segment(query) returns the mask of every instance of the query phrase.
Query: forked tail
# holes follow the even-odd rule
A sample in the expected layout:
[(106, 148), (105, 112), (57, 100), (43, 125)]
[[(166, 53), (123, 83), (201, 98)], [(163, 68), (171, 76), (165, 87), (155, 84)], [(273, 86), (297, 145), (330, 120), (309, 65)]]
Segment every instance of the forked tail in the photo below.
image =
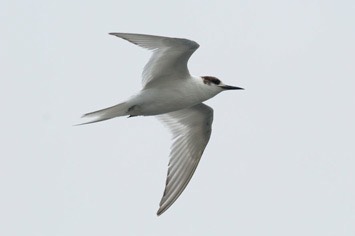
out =
[(110, 119), (121, 116), (129, 115), (128, 112), (129, 106), (128, 104), (124, 102), (111, 107), (88, 113), (83, 115), (82, 118), (94, 118), (91, 121), (79, 124), (77, 125), (81, 125), (88, 124), (98, 122)]

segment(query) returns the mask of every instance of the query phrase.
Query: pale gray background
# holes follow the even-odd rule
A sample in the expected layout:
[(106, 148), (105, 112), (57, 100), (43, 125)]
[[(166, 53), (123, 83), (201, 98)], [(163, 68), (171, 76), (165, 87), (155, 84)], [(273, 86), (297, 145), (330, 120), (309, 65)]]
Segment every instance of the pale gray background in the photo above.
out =
[[(1, 143), (0, 158), (0, 235), (48, 236), (101, 235), (296, 235), (355, 235), (355, 146), (355, 92), (355, 45), (355, 1), (294, 1), (245, 1), (119, 1), (8, 1), (1, 1), (0, 12)], [(161, 218), (155, 215), (164, 187), (170, 143), (170, 133), (154, 118), (121, 118), (89, 126), (73, 127), (78, 121), (81, 114), (118, 103), (140, 89), (140, 73), (151, 53), (107, 34), (107, 32), (134, 32), (190, 38), (202, 45), (190, 60), (189, 67), (193, 75), (215, 75), (228, 84), (245, 87), (245, 91), (224, 92), (206, 103), (215, 109), (212, 137), (193, 179), (179, 200)]]

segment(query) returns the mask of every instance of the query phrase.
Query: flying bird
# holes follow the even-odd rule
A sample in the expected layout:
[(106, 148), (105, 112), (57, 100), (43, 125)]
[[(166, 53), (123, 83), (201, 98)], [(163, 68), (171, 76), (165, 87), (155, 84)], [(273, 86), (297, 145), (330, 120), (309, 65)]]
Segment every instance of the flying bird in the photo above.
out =
[(98, 122), (121, 116), (133, 117), (138, 116), (155, 116), (169, 128), (173, 137), (173, 143), (171, 147), (170, 158), (165, 188), (157, 214), (158, 216), (165, 212), (177, 199), (181, 194), (189, 182), (195, 171), (211, 135), (211, 127), (213, 120), (213, 109), (202, 103), (223, 91), (230, 90), (240, 90), (244, 88), (226, 85), (217, 78), (212, 76), (192, 76), (189, 72), (187, 65), (189, 58), (199, 48), (199, 44), (191, 40), (180, 38), (176, 38), (130, 33), (110, 33), (110, 35), (116, 36), (153, 52), (150, 59), (144, 68), (142, 75), (142, 90), (122, 103), (100, 110), (84, 114), (82, 118), (90, 118), (91, 120), (82, 124)]

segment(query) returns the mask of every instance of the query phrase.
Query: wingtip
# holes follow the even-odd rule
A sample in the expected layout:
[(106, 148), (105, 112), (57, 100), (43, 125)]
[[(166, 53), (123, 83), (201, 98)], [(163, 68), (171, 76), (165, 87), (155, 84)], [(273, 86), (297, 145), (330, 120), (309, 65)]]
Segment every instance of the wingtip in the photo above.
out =
[(71, 125), (75, 127), (78, 126), (85, 125), (82, 123), (77, 124)]
[(159, 208), (157, 212), (156, 213), (156, 214), (158, 217), (163, 214), (165, 210), (164, 210), (160, 208)]
[(121, 37), (119, 36), (125, 33), (123, 33), (115, 32), (111, 32), (107, 34), (114, 36), (119, 37)]
[(159, 207), (158, 211), (156, 212), (157, 216), (159, 216), (166, 212), (170, 207), (171, 207), (172, 203), (167, 205), (165, 204), (160, 204)]

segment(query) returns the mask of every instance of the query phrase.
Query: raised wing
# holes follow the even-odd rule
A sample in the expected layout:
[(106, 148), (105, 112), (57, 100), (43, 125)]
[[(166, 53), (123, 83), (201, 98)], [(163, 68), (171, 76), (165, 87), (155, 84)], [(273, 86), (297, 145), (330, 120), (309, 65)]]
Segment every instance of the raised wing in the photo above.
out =
[(142, 75), (143, 78), (142, 83), (144, 88), (149, 86), (154, 82), (161, 79), (167, 79), (186, 78), (190, 75), (187, 67), (187, 63), (190, 57), (199, 46), (196, 42), (186, 39), (165, 37), (141, 34), (121, 33), (109, 33), (112, 35), (119, 37), (139, 46), (153, 51), (153, 54), (144, 68)]
[(173, 204), (183, 191), (189, 182), (198, 164), (211, 135), (211, 127), (213, 120), (213, 109), (206, 105), (201, 103), (193, 107), (160, 115), (157, 117), (166, 124), (172, 133), (173, 137), (173, 143), (171, 149), (170, 158), (165, 190), (163, 195), (157, 215), (160, 215), (164, 212)]

